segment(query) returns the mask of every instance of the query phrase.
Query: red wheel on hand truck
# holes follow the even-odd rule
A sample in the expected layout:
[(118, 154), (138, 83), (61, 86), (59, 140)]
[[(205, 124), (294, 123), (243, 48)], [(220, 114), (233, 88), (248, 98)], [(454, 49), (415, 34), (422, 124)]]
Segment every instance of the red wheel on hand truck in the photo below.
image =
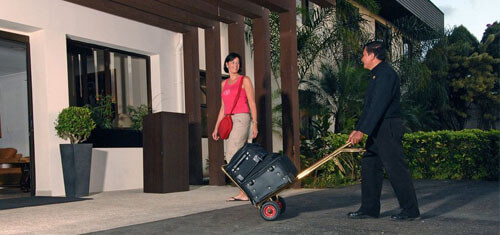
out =
[(280, 214), (283, 214), (285, 212), (286, 208), (286, 203), (284, 198), (280, 196), (274, 196), (273, 195), (272, 200), (277, 202), (280, 208)]
[(260, 214), (263, 219), (269, 221), (275, 220), (279, 215), (281, 212), (281, 210), (279, 204), (275, 201), (268, 201), (263, 204), (260, 209)]

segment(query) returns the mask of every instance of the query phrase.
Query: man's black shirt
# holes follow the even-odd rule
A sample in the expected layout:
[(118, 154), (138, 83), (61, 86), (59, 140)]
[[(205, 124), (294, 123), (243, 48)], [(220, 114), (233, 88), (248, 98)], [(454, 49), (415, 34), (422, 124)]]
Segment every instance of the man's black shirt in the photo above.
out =
[(364, 133), (364, 134), (371, 135), (378, 127), (381, 121), (381, 120), (389, 118), (400, 118), (400, 82), (397, 74), (391, 66), (384, 61), (383, 61), (370, 71), (370, 81), (364, 99), (364, 106), (362, 114), (358, 121), (355, 129)]

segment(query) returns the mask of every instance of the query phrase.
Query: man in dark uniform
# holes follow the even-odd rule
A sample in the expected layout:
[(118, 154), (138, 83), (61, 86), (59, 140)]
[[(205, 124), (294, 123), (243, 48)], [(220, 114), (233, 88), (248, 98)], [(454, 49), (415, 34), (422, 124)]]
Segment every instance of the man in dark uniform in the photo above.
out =
[(391, 216), (392, 220), (411, 220), (420, 216), (418, 203), (402, 145), (403, 129), (400, 114), (400, 81), (395, 71), (385, 60), (385, 52), (382, 42), (376, 41), (364, 45), (362, 61), (365, 69), (371, 70), (370, 75), (370, 80), (364, 100), (364, 109), (355, 129), (350, 135), (348, 140), (353, 144), (359, 143), (365, 134), (369, 136), (365, 145), (366, 151), (362, 159), (362, 200), (360, 210), (348, 213), (348, 218), (366, 218), (371, 217), (378, 218), (380, 213), (380, 198), (384, 176), (383, 167), (385, 169), (402, 209), (401, 213)]

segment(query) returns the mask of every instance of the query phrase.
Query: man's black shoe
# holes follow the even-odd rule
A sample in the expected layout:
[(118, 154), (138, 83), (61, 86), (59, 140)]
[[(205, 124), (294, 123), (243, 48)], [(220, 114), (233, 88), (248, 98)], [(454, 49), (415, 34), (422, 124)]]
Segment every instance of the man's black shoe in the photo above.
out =
[(394, 215), (391, 216), (391, 219), (397, 221), (410, 221), (419, 218), (419, 214), (415, 215), (410, 215), (406, 213), (402, 212), (402, 213)]
[(369, 217), (374, 218), (378, 218), (378, 216), (376, 216), (370, 215), (362, 211), (358, 211), (354, 212), (350, 212), (347, 214), (348, 218), (353, 219), (360, 219), (371, 218)]

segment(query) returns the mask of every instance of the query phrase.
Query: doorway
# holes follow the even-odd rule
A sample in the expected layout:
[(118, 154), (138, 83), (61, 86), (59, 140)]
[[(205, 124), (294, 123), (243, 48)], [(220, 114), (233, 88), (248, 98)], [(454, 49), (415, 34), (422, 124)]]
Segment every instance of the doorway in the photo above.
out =
[(0, 199), (4, 199), (22, 197), (29, 197), (34, 195), (34, 152), (32, 98), (31, 79), (29, 53), (29, 37), (27, 36), (0, 31)]

